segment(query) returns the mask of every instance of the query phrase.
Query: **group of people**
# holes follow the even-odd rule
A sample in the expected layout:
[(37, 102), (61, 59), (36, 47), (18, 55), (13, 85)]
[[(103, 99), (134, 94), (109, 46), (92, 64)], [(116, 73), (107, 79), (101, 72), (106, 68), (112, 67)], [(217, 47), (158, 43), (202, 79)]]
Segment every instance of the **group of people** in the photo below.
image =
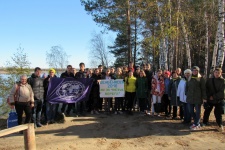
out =
[[(224, 102), (224, 80), (222, 76), (222, 71), (219, 67), (214, 70), (213, 77), (205, 80), (200, 74), (200, 68), (196, 66), (190, 69), (185, 69), (183, 76), (180, 68), (172, 71), (158, 69), (155, 73), (151, 71), (151, 65), (149, 64), (134, 68), (134, 64), (131, 62), (128, 67), (126, 66), (115, 68), (114, 67), (108, 68), (103, 71), (103, 66), (101, 65), (94, 69), (85, 69), (85, 64), (80, 62), (79, 66), (80, 68), (78, 72), (70, 65), (68, 65), (66, 71), (60, 75), (60, 78), (92, 78), (93, 80), (92, 88), (90, 93), (89, 100), (76, 103), (63, 103), (61, 108), (59, 111), (59, 104), (51, 104), (46, 99), (49, 83), (52, 78), (57, 78), (55, 69), (51, 68), (47, 77), (41, 77), (41, 68), (36, 67), (33, 74), (29, 78), (25, 75), (20, 76), (20, 82), (15, 84), (10, 95), (10, 104), (15, 106), (18, 116), (18, 125), (22, 124), (22, 116), (24, 111), (26, 116), (25, 123), (34, 122), (35, 127), (41, 127), (43, 123), (42, 118), (43, 114), (45, 123), (50, 124), (55, 122), (56, 115), (60, 112), (66, 116), (70, 116), (72, 112), (81, 115), (89, 112), (92, 114), (99, 114), (103, 109), (106, 114), (112, 113), (117, 114), (126, 113), (132, 115), (135, 110), (146, 115), (157, 116), (165, 115), (165, 117), (177, 120), (183, 120), (183, 123), (190, 125), (193, 119), (193, 123), (190, 127), (191, 130), (196, 130), (200, 128), (201, 109), (202, 103), (204, 107), (203, 126), (208, 125), (209, 121), (209, 116), (214, 106), (215, 107), (214, 112), (219, 129), (223, 131), (222, 117)], [(99, 91), (99, 81), (107, 79), (105, 80), (116, 79), (123, 79), (124, 83), (125, 97), (105, 98), (100, 98)], [(162, 107), (161, 111), (156, 111), (156, 104), (162, 104), (157, 106)], [(138, 105), (138, 109), (134, 107)]]

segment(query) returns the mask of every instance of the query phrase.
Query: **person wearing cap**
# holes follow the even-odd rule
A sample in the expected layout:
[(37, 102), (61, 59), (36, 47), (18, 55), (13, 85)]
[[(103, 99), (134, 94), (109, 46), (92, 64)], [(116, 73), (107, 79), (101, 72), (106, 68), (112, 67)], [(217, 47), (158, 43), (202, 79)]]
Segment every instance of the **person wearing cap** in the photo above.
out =
[(171, 73), (169, 71), (165, 71), (163, 75), (164, 77), (165, 90), (163, 91), (165, 91), (163, 95), (162, 100), (164, 102), (165, 112), (166, 117), (169, 117), (171, 113), (171, 106), (170, 101), (168, 97), (169, 90), (170, 76)]
[(203, 119), (203, 126), (207, 125), (208, 123), (210, 114), (214, 106), (215, 107), (214, 112), (214, 113), (218, 127), (219, 127), (218, 130), (222, 132), (224, 132), (223, 124), (222, 119), (223, 110), (224, 102), (224, 93), (225, 81), (223, 77), (222, 76), (222, 69), (220, 68), (216, 68), (214, 71), (213, 75), (215, 75), (211, 78), (210, 78), (206, 81), (206, 85), (207, 101), (205, 100), (204, 102), (208, 104), (208, 106), (209, 107), (205, 108)]
[(191, 117), (193, 117), (194, 121), (193, 125), (190, 126), (190, 129), (193, 130), (198, 130), (200, 127), (200, 122), (201, 106), (203, 102), (204, 99), (205, 101), (207, 97), (206, 94), (205, 80), (202, 77), (199, 72), (200, 72), (200, 68), (198, 66), (194, 66), (192, 69), (192, 75), (188, 80), (186, 84), (186, 100), (188, 104), (189, 113), (191, 114)]
[(55, 69), (51, 68), (49, 71), (49, 75), (48, 75), (46, 79), (45, 77), (44, 84), (44, 97), (46, 109), (46, 120), (47, 124), (50, 124), (55, 122), (56, 108), (57, 104), (53, 104), (49, 103), (47, 99), (46, 100), (47, 94), (49, 83), (52, 78), (56, 78), (57, 76), (55, 75), (56, 73)]
[(188, 110), (188, 105), (186, 101), (186, 95), (185, 91), (186, 85), (187, 80), (191, 77), (192, 71), (190, 69), (186, 69), (184, 72), (184, 79), (183, 77), (179, 83), (177, 91), (177, 96), (178, 98), (181, 102), (183, 106), (183, 112), (184, 116), (183, 123), (185, 124), (189, 124), (191, 122), (191, 118), (190, 114)]
[(41, 121), (41, 117), (42, 109), (44, 98), (44, 87), (43, 82), (44, 80), (45, 79), (41, 78), (41, 68), (37, 67), (34, 69), (34, 73), (31, 76), (27, 81), (31, 86), (34, 94), (34, 107), (32, 109), (32, 116), (33, 114), (32, 120), (34, 123), (35, 128), (38, 127), (42, 127)]

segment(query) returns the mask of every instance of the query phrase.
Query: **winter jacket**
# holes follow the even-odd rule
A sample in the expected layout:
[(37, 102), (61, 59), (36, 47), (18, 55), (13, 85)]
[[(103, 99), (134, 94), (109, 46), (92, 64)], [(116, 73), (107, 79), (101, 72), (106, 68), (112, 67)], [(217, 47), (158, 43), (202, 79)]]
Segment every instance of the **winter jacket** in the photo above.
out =
[(31, 86), (28, 84), (24, 84), (18, 83), (14, 85), (9, 96), (9, 99), (10, 103), (14, 104), (15, 97), (16, 97), (16, 101), (21, 102), (29, 102), (34, 103), (34, 96)]
[(138, 79), (137, 77), (136, 84), (136, 92), (137, 98), (147, 98), (147, 94), (148, 88), (147, 78), (145, 77), (139, 77)]
[[(214, 100), (218, 103), (220, 101), (224, 99), (224, 95), (225, 95), (224, 93), (225, 81), (223, 77), (222, 76), (218, 78), (209, 78), (206, 82), (206, 87), (207, 101), (210, 102), (209, 98), (210, 98), (211, 95), (213, 97), (213, 101)], [(215, 85), (215, 89), (213, 85), (213, 80), (214, 80)]]
[(76, 73), (75, 78), (87, 78), (87, 72), (83, 71), (80, 70), (80, 71)]
[(152, 71), (148, 70), (145, 70), (145, 72), (147, 80), (148, 86), (148, 90), (151, 91), (151, 86), (152, 88), (151, 84), (152, 86), (152, 80), (153, 76), (152, 78), (153, 74)]
[(192, 75), (192, 77), (187, 81), (186, 86), (186, 94), (187, 98), (186, 99), (187, 103), (192, 104), (202, 104), (203, 100), (207, 98), (206, 93), (205, 81), (204, 78), (203, 79), (199, 73), (196, 77)]
[(170, 100), (171, 105), (176, 106), (180, 106), (181, 104), (180, 100), (177, 98), (177, 91), (180, 80), (181, 80), (179, 76), (178, 78), (174, 79), (172, 79), (170, 80), (169, 89), (168, 97), (172, 98)]
[[(46, 100), (47, 93), (49, 84), (50, 76), (48, 74), (47, 78), (44, 79), (44, 85), (43, 83), (44, 87), (44, 99)], [(53, 78), (57, 78), (57, 76), (55, 74)]]
[(186, 103), (186, 97), (185, 93), (186, 81), (185, 79), (181, 79), (178, 86), (177, 93), (177, 97), (179, 97), (180, 101), (184, 103)]
[(125, 88), (125, 92), (135, 92), (136, 90), (136, 78), (133, 76), (129, 77), (125, 77), (125, 83), (124, 84)]
[(73, 73), (69, 73), (66, 71), (62, 73), (60, 77), (61, 78), (74, 77), (74, 74)]
[(43, 100), (44, 98), (44, 87), (43, 83), (44, 79), (35, 75), (36, 74), (32, 74), (30, 78), (28, 78), (28, 84), (30, 84), (32, 88), (34, 95), (34, 100)]
[(159, 79), (157, 75), (155, 75), (152, 79), (152, 86), (151, 84), (152, 88), (151, 91), (152, 95), (154, 95), (162, 97), (164, 93), (165, 87), (164, 82), (164, 78), (163, 80)]

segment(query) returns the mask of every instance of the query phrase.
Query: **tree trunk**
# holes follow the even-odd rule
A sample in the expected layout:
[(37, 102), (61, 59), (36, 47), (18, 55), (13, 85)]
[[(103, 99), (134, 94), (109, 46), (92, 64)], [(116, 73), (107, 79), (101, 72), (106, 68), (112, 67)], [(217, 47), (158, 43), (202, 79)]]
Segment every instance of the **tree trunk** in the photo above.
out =
[(188, 63), (188, 68), (191, 68), (191, 62), (190, 49), (188, 37), (187, 32), (185, 27), (184, 18), (182, 14), (181, 15), (181, 22), (182, 30), (184, 35), (184, 39), (186, 50), (186, 55)]
[(217, 66), (222, 68), (224, 60), (224, 51), (225, 53), (224, 49), (225, 51), (224, 44), (224, 0), (218, 0), (219, 16), (219, 30), (218, 37), (219, 35), (218, 40), (218, 51)]
[(208, 77), (208, 61), (209, 47), (209, 33), (208, 29), (209, 31), (208, 26), (208, 20), (206, 11), (206, 9), (204, 13), (205, 19), (205, 25), (206, 29), (205, 42), (205, 72), (204, 70), (205, 77)]
[(130, 13), (130, 0), (127, 0), (127, 41), (128, 55), (128, 66), (130, 61), (131, 63), (132, 59), (132, 55), (131, 40), (131, 28)]
[(134, 29), (135, 27), (134, 32), (135, 32), (134, 35), (135, 36), (134, 39), (134, 56), (133, 61), (134, 59), (134, 64), (136, 67), (136, 63), (137, 51), (137, 10), (135, 5), (135, 25)]
[[(172, 36), (169, 37), (169, 42), (167, 43), (169, 43), (168, 47), (169, 61), (169, 68), (168, 68), (170, 71), (173, 70), (173, 43)], [(169, 20), (170, 28), (172, 25), (172, 17), (171, 16), (172, 12), (171, 7), (172, 5), (170, 0), (168, 0), (169, 10), (170, 14), (169, 12)]]
[(212, 62), (210, 72), (211, 75), (209, 76), (212, 76), (212, 74), (216, 66), (217, 53), (218, 49), (218, 38), (219, 34), (218, 36), (219, 32), (218, 29), (219, 31), (219, 24), (218, 22), (218, 26), (216, 34), (215, 42), (213, 52), (212, 58)]
[(158, 1), (156, 0), (156, 4), (158, 8), (158, 13), (157, 13), (159, 20), (160, 27), (161, 31), (162, 41), (162, 47), (160, 51), (160, 62), (159, 60), (161, 68), (162, 69), (168, 70), (167, 54), (166, 40), (165, 38), (164, 29), (161, 16), (160, 13), (160, 9), (158, 3)]

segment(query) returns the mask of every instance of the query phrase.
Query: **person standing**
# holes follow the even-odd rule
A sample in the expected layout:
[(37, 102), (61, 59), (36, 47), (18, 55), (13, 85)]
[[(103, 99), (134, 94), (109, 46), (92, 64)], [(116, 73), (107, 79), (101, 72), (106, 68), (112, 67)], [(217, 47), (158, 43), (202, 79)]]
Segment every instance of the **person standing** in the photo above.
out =
[(126, 106), (128, 113), (128, 114), (132, 115), (133, 114), (132, 111), (134, 99), (136, 95), (136, 79), (133, 75), (133, 72), (130, 70), (128, 74), (128, 77), (125, 77), (125, 100)]
[(218, 130), (222, 132), (224, 132), (223, 124), (222, 119), (223, 110), (224, 102), (224, 93), (225, 81), (223, 77), (222, 76), (222, 69), (220, 68), (216, 68), (214, 71), (214, 76), (206, 81), (206, 86), (207, 100), (203, 101), (209, 105), (207, 106), (209, 107), (205, 108), (203, 119), (203, 125), (207, 125), (208, 123), (210, 114), (213, 108), (215, 106), (214, 113), (218, 127), (219, 127)]
[(186, 85), (187, 80), (189, 79), (192, 73), (193, 72), (189, 69), (186, 69), (184, 72), (184, 78), (181, 79), (178, 86), (177, 92), (177, 96), (178, 98), (181, 102), (183, 106), (183, 112), (184, 116), (183, 123), (185, 124), (189, 124), (191, 121), (191, 117), (189, 112), (188, 111), (188, 105), (186, 101), (186, 95), (185, 91)]
[(180, 115), (180, 119), (183, 119), (183, 109), (180, 101), (177, 96), (177, 92), (179, 83), (181, 79), (178, 75), (177, 72), (173, 71), (175, 72), (172, 72), (172, 79), (170, 80), (169, 89), (168, 95), (173, 109), (173, 114), (172, 119), (176, 119), (174, 120), (178, 119), (177, 114), (178, 109), (177, 109), (179, 105)]
[[(152, 114), (153, 116), (155, 112), (154, 105), (154, 104), (159, 103), (161, 103), (161, 99), (164, 93), (165, 88), (163, 76), (162, 78), (162, 70), (160, 69), (159, 68), (156, 74), (152, 79), (152, 91), (151, 89), (152, 93), (151, 92), (152, 96)], [(159, 115), (158, 113), (157, 115)]]
[(147, 95), (148, 93), (147, 98), (147, 110), (150, 111), (151, 107), (151, 101), (152, 97), (151, 93), (152, 83), (151, 84), (152, 80), (153, 74), (151, 70), (151, 64), (147, 63), (149, 64), (145, 64), (144, 66), (145, 70), (144, 70), (146, 75), (148, 87), (148, 91)]
[(98, 110), (98, 106), (100, 97), (99, 92), (99, 82), (97, 82), (101, 79), (101, 75), (99, 73), (99, 69), (95, 68), (97, 69), (94, 69), (94, 72), (91, 77), (93, 79), (93, 83), (92, 88), (90, 94), (90, 99), (89, 99), (91, 103), (91, 114), (99, 114)]
[[(123, 106), (124, 98), (125, 97), (115, 97), (115, 105), (114, 110), (115, 108), (115, 114), (122, 114), (123, 112), (121, 111), (121, 107), (123, 109), (124, 104)], [(118, 67), (116, 72), (116, 76), (115, 74), (116, 79), (123, 79), (122, 73), (122, 69), (119, 67)]]
[(15, 84), (13, 87), (9, 96), (10, 104), (14, 106), (15, 106), (16, 111), (18, 116), (18, 125), (21, 125), (22, 123), (22, 117), (24, 111), (25, 113), (25, 123), (30, 123), (32, 113), (32, 109), (34, 106), (34, 97), (33, 92), (31, 87), (27, 82), (27, 77), (26, 75), (22, 75), (20, 78), (20, 82)]
[(56, 109), (56, 105), (58, 104), (53, 104), (49, 103), (47, 99), (46, 100), (48, 88), (49, 87), (49, 83), (52, 78), (56, 78), (58, 77), (54, 74), (56, 73), (55, 69), (51, 68), (49, 71), (49, 76), (48, 74), (47, 78), (44, 79), (44, 97), (46, 104), (46, 110), (47, 124), (50, 124), (55, 122)]
[[(63, 73), (61, 74), (60, 78), (70, 78), (68, 77), (73, 78), (74, 78), (73, 69), (72, 70), (72, 65), (67, 65), (67, 70)], [(68, 103), (70, 104), (64, 103), (62, 105), (61, 112), (63, 115), (64, 117), (64, 113), (67, 105), (66, 116), (70, 116), (70, 111), (71, 111), (74, 104), (75, 103)], [(58, 110), (57, 108), (56, 110)]]
[(168, 71), (165, 71), (164, 74), (164, 80), (165, 88), (164, 92), (165, 91), (163, 95), (162, 100), (164, 102), (165, 110), (165, 115), (166, 117), (170, 117), (171, 113), (171, 105), (168, 95), (169, 91), (170, 79), (170, 74), (172, 74)]
[(207, 99), (206, 92), (205, 81), (199, 73), (200, 69), (198, 66), (194, 66), (192, 69), (192, 74), (191, 78), (187, 81), (186, 86), (186, 96), (187, 96), (186, 100), (188, 104), (188, 108), (189, 112), (191, 115), (192, 118), (193, 116), (194, 122), (192, 126), (190, 126), (191, 131), (192, 130), (198, 130), (200, 127), (200, 121), (201, 107), (202, 101)]
[[(101, 77), (105, 76), (105, 72), (103, 70), (103, 65), (99, 65), (98, 68), (100, 77), (103, 78)], [(102, 110), (103, 102), (103, 98), (100, 98), (99, 101), (98, 107), (100, 111)]]
[(37, 67), (34, 70), (34, 72), (28, 80), (28, 84), (30, 84), (32, 88), (34, 95), (34, 107), (32, 109), (32, 113), (33, 117), (32, 117), (34, 124), (35, 127), (42, 127), (41, 120), (41, 115), (42, 109), (44, 98), (44, 87), (43, 83), (44, 79), (42, 78), (41, 77), (41, 68)]
[[(106, 97), (108, 98), (104, 98), (104, 106), (105, 108), (104, 109), (107, 114), (111, 113), (110, 112), (111, 105), (112, 97)], [(102, 80), (103, 79), (107, 80), (116, 79), (115, 76), (111, 76), (110, 71), (111, 73), (110, 69), (107, 69), (106, 72), (105, 76), (102, 76)]]
[[(76, 79), (81, 78), (87, 78), (87, 72), (85, 70), (85, 65), (82, 61), (79, 65), (80, 69), (76, 74), (75, 77)], [(85, 115), (86, 111), (86, 101), (82, 101), (77, 103), (76, 104), (78, 113), (81, 114)]]
[(147, 115), (147, 97), (148, 85), (146, 76), (144, 70), (141, 70), (140, 73), (140, 77), (137, 78), (136, 83), (136, 95), (139, 102), (140, 112), (146, 113)]

